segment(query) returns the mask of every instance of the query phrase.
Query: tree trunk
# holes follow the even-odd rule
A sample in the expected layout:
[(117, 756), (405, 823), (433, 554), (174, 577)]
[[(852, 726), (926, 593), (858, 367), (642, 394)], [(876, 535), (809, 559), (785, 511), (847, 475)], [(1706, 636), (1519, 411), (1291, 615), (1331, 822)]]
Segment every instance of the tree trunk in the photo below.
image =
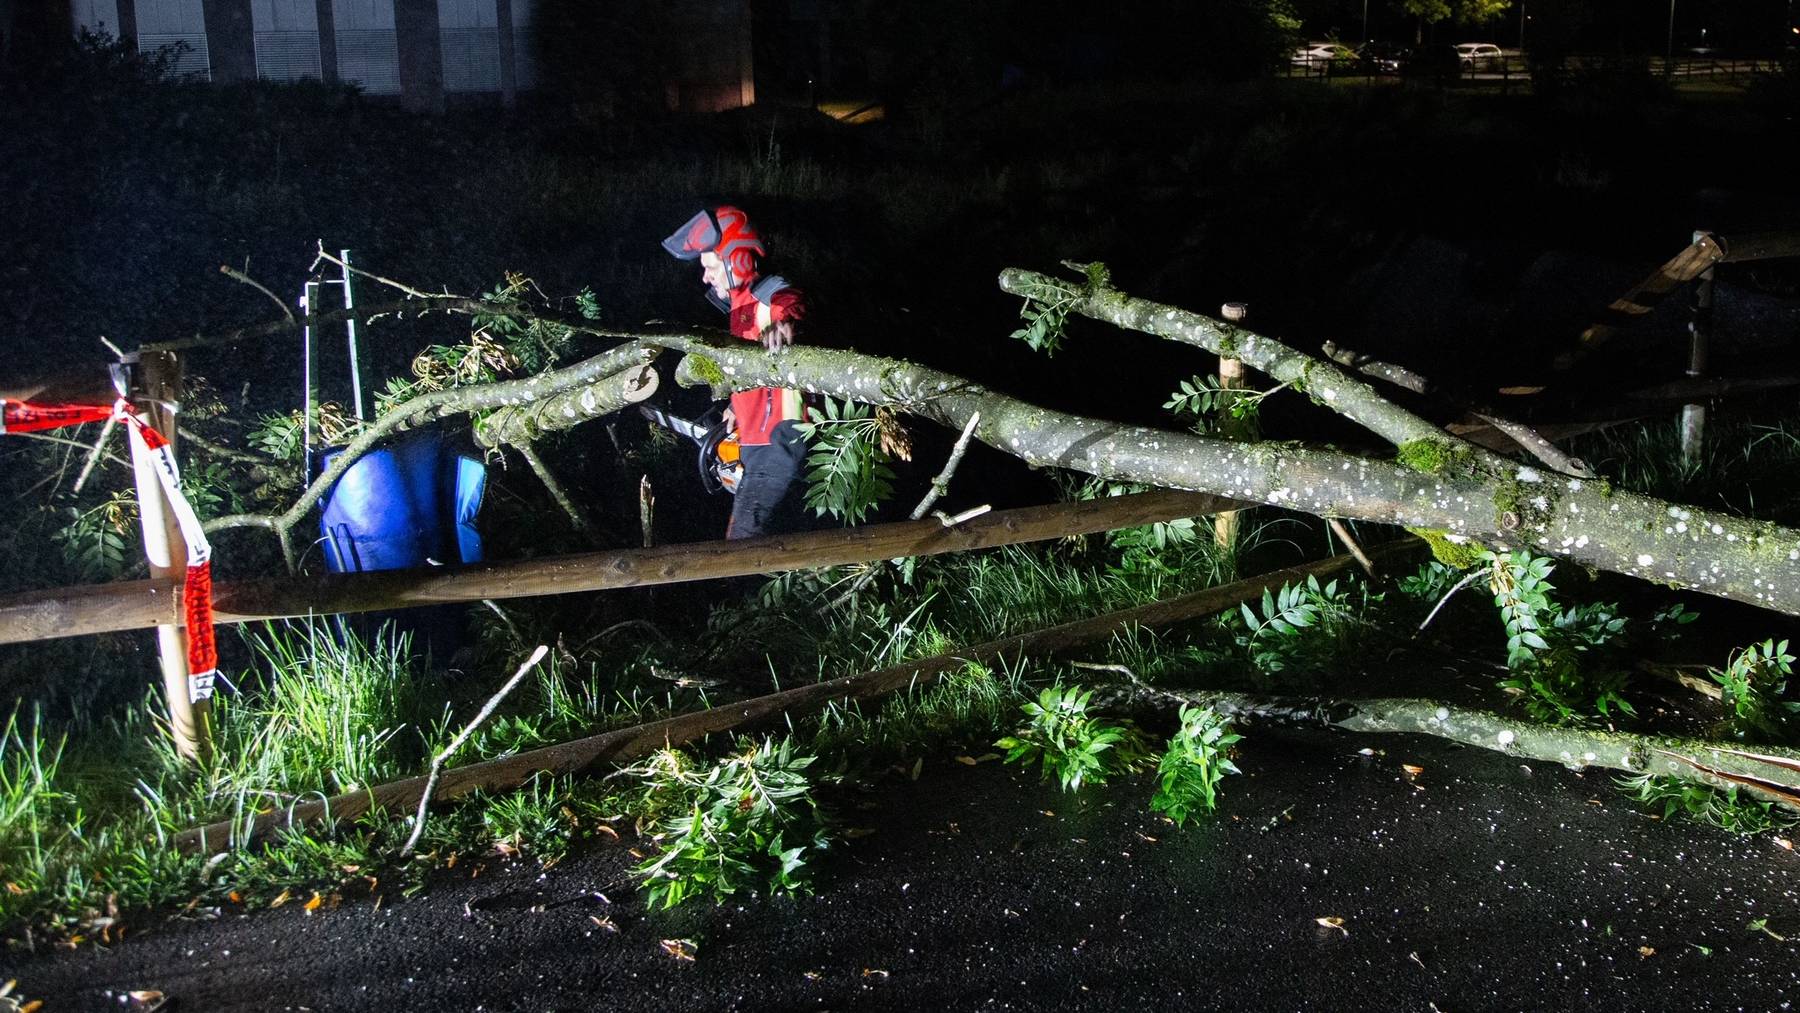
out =
[[(690, 353), (675, 374), (679, 383), (706, 383), (717, 393), (766, 385), (794, 387), (875, 405), (889, 405), (958, 430), (979, 411), (976, 438), (1034, 465), (1069, 468), (1106, 478), (1266, 503), (1327, 517), (1346, 517), (1443, 531), (1448, 538), (1535, 551), (1654, 581), (1800, 615), (1800, 531), (1615, 490), (1605, 480), (1583, 480), (1519, 464), (1459, 439), (1380, 397), (1369, 384), (1337, 367), (1249, 331), (1184, 310), (1135, 298), (1102, 285), (1080, 285), (1010, 269), (1000, 279), (1007, 290), (1057, 301), (1068, 312), (1078, 312), (1238, 358), (1396, 444), (1398, 460), (1372, 459), (1288, 443), (1234, 443), (1051, 411), (993, 391), (957, 376), (907, 362), (808, 346), (773, 352), (714, 333), (619, 333), (565, 320), (552, 321), (579, 332), (628, 342), (586, 362), (538, 377), (428, 395), (386, 417), (351, 446), (358, 453), (381, 437), (374, 430), (456, 411), (522, 404), (616, 372), (653, 345)], [(208, 530), (237, 525), (291, 528), (337, 475), (327, 473), (283, 516), (220, 518)], [(419, 300), (427, 311), (499, 313), (523, 320), (551, 319), (527, 310), (450, 295)], [(345, 467), (355, 454), (346, 452), (333, 465)]]
[[(1526, 548), (1602, 569), (1800, 615), (1800, 531), (1617, 490), (1607, 483), (1561, 476), (1470, 448), (1452, 438), (1411, 440), (1410, 465), (1286, 443), (1243, 444), (1056, 412), (987, 389), (957, 376), (899, 360), (803, 346), (771, 354), (747, 343), (695, 335), (663, 335), (650, 340), (690, 355), (677, 372), (677, 382), (703, 380), (723, 390), (779, 384), (865, 403), (891, 405), (957, 430), (979, 410), (976, 438), (1034, 465), (1067, 468), (1106, 478), (1202, 492), (1311, 513), (1444, 531), (1450, 537), (1506, 548)], [(1350, 401), (1345, 392), (1370, 389), (1359, 380), (1318, 382), (1322, 372), (1310, 373), (1305, 392), (1330, 404)], [(1400, 432), (1417, 432), (1405, 418), (1385, 417)]]

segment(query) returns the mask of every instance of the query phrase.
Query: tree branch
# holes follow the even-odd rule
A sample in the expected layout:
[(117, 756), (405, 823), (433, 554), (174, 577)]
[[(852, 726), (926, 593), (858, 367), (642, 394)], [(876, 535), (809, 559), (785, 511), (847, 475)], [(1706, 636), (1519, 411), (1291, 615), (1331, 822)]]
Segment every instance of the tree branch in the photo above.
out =
[[(1550, 467), (1564, 474), (1590, 479), (1597, 477), (1585, 463), (1567, 455), (1532, 427), (1499, 416), (1486, 406), (1472, 399), (1462, 399), (1458, 407), (1498, 430), (1514, 443)], [(1424, 396), (1432, 396), (1438, 393), (1436, 386), (1423, 376), (1407, 368), (1378, 360), (1327, 340), (1322, 347), (1323, 354), (1333, 361)]]
[[(1215, 354), (1240, 361), (1314, 398), (1331, 410), (1397, 446), (1421, 440), (1459, 443), (1478, 455), (1491, 456), (1490, 452), (1454, 437), (1436, 425), (1384, 399), (1370, 385), (1327, 363), (1251, 330), (1181, 308), (1134, 297), (1109, 287), (1075, 292), (1069, 304), (1070, 311), (1128, 329), (1203, 348)], [(1047, 293), (1069, 293), (1074, 284), (1033, 272), (1009, 267), (1000, 274), (1000, 288), (1009, 293), (1033, 299)]]
[(231, 268), (227, 265), (221, 265), (219, 271), (232, 279), (255, 289), (263, 294), (276, 304), (287, 320), (291, 323), (295, 320), (293, 313), (285, 301), (277, 296), (269, 289), (246, 274)]
[(244, 526), (262, 527), (275, 531), (284, 543), (284, 555), (292, 556), (285, 544), (291, 531), (355, 461), (391, 434), (443, 416), (492, 408), (535, 403), (547, 395), (645, 366), (655, 356), (654, 350), (628, 343), (562, 369), (513, 380), (436, 391), (421, 395), (394, 408), (356, 435), (286, 511), (278, 515), (242, 514), (214, 518), (204, 526), (208, 533)]
[[(1224, 715), (1328, 726), (1354, 732), (1426, 734), (1523, 758), (1558, 762), (1575, 769), (1596, 767), (1673, 777), (1718, 788), (1743, 787), (1761, 798), (1800, 807), (1800, 780), (1793, 771), (1715, 742), (1540, 724), (1426, 699), (1398, 698), (1347, 700), (1306, 697), (1268, 697), (1228, 692), (1162, 689), (1138, 684), (1119, 688), (1123, 699), (1133, 704), (1166, 707), (1183, 704), (1207, 707)], [(1800, 751), (1764, 747), (1769, 759), (1800, 764)]]
[(1628, 575), (1800, 615), (1800, 531), (1621, 491), (1603, 483), (1556, 475), (1473, 448), (1467, 458), (1447, 453), (1423, 471), (1392, 461), (1356, 457), (1331, 450), (1269, 442), (1245, 444), (1055, 412), (987, 389), (960, 377), (908, 362), (808, 346), (769, 353), (748, 343), (701, 335), (664, 334), (648, 340), (704, 360), (704, 366), (677, 369), (678, 382), (686, 375), (729, 389), (784, 385), (868, 404), (895, 406), (949, 427), (960, 428), (976, 410), (982, 413), (974, 437), (1033, 465), (1066, 468), (1113, 480), (1196, 491), (1312, 513), (1445, 531), (1451, 537), (1511, 548), (1525, 548)]
[(512, 445), (522, 456), (549, 492), (552, 498), (569, 518), (573, 527), (591, 545), (597, 548), (602, 546), (596, 528), (585, 512), (572, 498), (543, 460), (531, 443), (520, 443)]

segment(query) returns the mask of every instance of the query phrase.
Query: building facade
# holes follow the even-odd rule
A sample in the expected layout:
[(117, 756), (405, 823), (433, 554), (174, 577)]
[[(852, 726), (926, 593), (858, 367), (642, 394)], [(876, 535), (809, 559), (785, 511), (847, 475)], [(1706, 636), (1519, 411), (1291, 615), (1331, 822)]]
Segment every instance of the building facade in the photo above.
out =
[[(398, 97), (408, 108), (441, 111), (446, 95), (495, 94), (510, 106), (518, 94), (543, 84), (533, 25), (541, 0), (70, 0), (72, 29), (109, 34), (146, 53), (177, 46), (175, 72), (216, 82), (263, 80), (291, 82), (307, 78), (354, 85), (369, 94)], [(699, 44), (687, 46), (679, 66), (667, 68), (666, 90), (672, 108), (709, 112), (753, 103), (749, 0), (678, 0), (682, 18)]]

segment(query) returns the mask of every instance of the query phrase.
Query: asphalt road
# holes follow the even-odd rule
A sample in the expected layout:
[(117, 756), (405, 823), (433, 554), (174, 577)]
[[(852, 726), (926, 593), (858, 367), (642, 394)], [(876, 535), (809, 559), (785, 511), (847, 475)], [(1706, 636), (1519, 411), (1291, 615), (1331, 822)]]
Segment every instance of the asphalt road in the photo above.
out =
[[(1182, 830), (1147, 812), (1148, 779), (1066, 795), (1000, 763), (929, 762), (916, 783), (896, 776), (867, 796), (873, 808), (850, 807), (845, 822), (864, 831), (827, 863), (816, 894), (649, 913), (621, 877), (631, 860), (625, 844), (601, 846), (543, 873), (530, 863), (463, 861), (430, 891), (414, 899), (359, 897), (309, 915), (296, 905), (210, 920), (140, 924), (121, 945), (34, 955), (6, 952), (4, 974), (50, 1010), (120, 1010), (126, 989), (160, 989), (182, 1010), (1253, 1009), (1512, 1010), (1787, 1009), (1800, 991), (1800, 858), (1770, 835), (1748, 840), (1638, 814), (1598, 771), (1581, 774), (1425, 739), (1252, 728), (1219, 814)], [(690, 940), (695, 959), (671, 957), (663, 940)]]

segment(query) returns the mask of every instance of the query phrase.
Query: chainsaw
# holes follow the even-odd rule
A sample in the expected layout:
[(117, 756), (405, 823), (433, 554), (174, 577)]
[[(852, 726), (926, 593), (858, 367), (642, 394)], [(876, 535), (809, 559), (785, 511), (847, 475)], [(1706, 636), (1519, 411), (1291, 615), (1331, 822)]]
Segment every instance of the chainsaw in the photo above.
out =
[(697, 465), (703, 486), (713, 493), (722, 491), (735, 495), (743, 474), (739, 442), (724, 421), (722, 411), (715, 406), (694, 422), (675, 416), (661, 409), (640, 405), (638, 410), (648, 420), (693, 441), (699, 449)]

